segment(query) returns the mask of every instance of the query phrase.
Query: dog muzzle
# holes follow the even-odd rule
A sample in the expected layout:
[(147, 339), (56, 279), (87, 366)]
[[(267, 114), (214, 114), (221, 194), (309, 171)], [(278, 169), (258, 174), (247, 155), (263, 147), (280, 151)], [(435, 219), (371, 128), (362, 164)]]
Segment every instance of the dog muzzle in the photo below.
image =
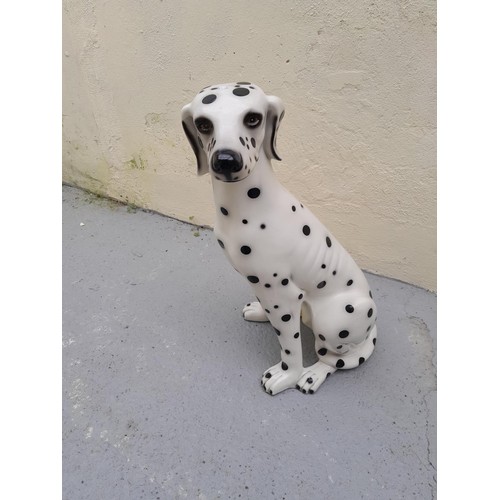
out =
[(221, 150), (215, 152), (212, 157), (211, 166), (212, 170), (216, 173), (224, 176), (224, 180), (229, 181), (233, 181), (233, 175), (243, 169), (243, 161), (241, 156), (238, 152), (230, 150)]

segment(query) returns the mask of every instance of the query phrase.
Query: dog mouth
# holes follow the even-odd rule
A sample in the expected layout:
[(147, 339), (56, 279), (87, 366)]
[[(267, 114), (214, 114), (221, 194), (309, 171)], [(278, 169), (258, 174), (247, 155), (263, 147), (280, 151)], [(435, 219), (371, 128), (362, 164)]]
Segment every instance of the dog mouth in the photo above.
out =
[(236, 183), (241, 181), (245, 179), (247, 175), (236, 176), (232, 177), (231, 175), (226, 175), (222, 177), (221, 178), (221, 174), (217, 173), (215, 173), (215, 178), (220, 181), (227, 183)]

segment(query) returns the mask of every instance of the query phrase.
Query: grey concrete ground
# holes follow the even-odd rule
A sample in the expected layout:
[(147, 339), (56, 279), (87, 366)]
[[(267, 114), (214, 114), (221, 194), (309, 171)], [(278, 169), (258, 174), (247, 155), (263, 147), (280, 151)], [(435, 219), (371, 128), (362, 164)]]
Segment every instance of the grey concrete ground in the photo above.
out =
[[(74, 188), (63, 187), (63, 496), (64, 500), (215, 499), (433, 499), (436, 492), (436, 371), (435, 367), (436, 295), (406, 284), (369, 274), (368, 278), (379, 309), (379, 337), (374, 355), (358, 369), (334, 373), (313, 396), (292, 389), (271, 397), (260, 388), (261, 373), (279, 360), (279, 344), (270, 324), (244, 322), (240, 308), (252, 299), (250, 288), (226, 260), (210, 231), (104, 200)], [(303, 335), (308, 360), (313, 363), (312, 337)]]

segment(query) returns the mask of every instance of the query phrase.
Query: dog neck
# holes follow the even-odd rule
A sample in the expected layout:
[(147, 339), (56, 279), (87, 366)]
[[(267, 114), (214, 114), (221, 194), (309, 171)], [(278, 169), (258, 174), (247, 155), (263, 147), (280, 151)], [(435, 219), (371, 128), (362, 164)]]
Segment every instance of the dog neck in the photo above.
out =
[[(248, 216), (249, 210), (248, 206), (250, 200), (260, 198), (258, 203), (255, 204), (255, 208), (261, 211), (265, 206), (268, 211), (276, 201), (276, 194), (283, 189), (282, 186), (276, 178), (270, 161), (262, 151), (259, 159), (249, 175), (240, 181), (230, 182), (226, 182), (215, 179), (212, 175), (212, 182), (217, 221), (226, 221), (228, 217), (221, 208), (231, 212), (234, 217), (244, 217)], [(274, 192), (274, 197), (269, 194)]]

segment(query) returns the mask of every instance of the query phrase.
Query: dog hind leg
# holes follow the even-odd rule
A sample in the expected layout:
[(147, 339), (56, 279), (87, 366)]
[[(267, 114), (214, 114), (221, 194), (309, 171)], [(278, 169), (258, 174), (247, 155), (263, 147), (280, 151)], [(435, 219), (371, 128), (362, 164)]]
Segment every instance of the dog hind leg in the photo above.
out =
[(244, 307), (242, 312), (245, 320), (247, 321), (260, 322), (268, 322), (269, 320), (266, 313), (264, 309), (260, 303), (256, 301), (249, 303)]

